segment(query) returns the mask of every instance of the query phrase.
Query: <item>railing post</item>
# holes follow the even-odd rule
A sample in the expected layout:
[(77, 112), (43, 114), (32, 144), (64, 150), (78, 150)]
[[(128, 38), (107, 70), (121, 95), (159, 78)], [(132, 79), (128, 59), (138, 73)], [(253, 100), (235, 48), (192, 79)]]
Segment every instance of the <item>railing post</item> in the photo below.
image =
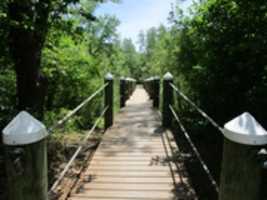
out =
[(48, 185), (47, 162), (47, 147), (46, 140), (47, 132), (45, 126), (26, 112), (22, 111), (17, 115), (3, 131), (3, 141), (5, 145), (6, 155), (6, 171), (8, 179), (7, 185), (8, 200), (48, 200)]
[(155, 108), (159, 108), (160, 98), (160, 79), (159, 77), (155, 77), (153, 81), (153, 105)]
[(105, 107), (108, 107), (104, 117), (105, 119), (105, 129), (107, 129), (113, 125), (113, 75), (110, 73), (108, 73), (105, 77), (105, 83), (108, 83), (107, 87), (105, 89)]
[[(220, 184), (220, 189), (219, 200), (259, 200), (262, 198), (260, 197), (261, 173), (262, 169), (264, 160), (260, 160), (261, 153), (258, 151), (262, 148), (261, 146), (267, 144), (267, 133), (249, 113), (245, 113), (231, 121), (225, 124), (223, 132), (225, 137), (224, 140), (224, 145), (222, 166)], [(263, 155), (262, 159), (266, 159), (266, 150)]]
[(171, 127), (172, 119), (172, 114), (170, 109), (169, 106), (173, 104), (173, 90), (170, 84), (173, 83), (173, 78), (172, 74), (168, 72), (168, 73), (165, 74), (163, 78), (163, 108), (162, 115), (163, 113), (162, 120), (162, 125), (167, 128)]
[(127, 98), (126, 97), (126, 81), (124, 77), (123, 76), (120, 80), (120, 108), (121, 108), (125, 107), (125, 103)]
[(152, 88), (154, 77), (152, 77), (148, 79), (148, 90), (150, 99), (153, 100), (153, 86)]

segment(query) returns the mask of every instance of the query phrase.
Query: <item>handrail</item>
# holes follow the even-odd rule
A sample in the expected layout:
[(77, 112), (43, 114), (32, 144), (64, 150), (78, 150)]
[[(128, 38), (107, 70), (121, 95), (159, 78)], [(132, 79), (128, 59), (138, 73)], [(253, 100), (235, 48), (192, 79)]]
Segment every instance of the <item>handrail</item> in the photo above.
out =
[(86, 142), (91, 135), (95, 130), (101, 119), (107, 111), (108, 107), (105, 107), (104, 109), (96, 121), (93, 126), (89, 131), (83, 140), (82, 139), (79, 146), (67, 164), (64, 169), (61, 173), (59, 177), (54, 183), (49, 191), (49, 194), (53, 194), (54, 191), (61, 182), (70, 168), (72, 164), (79, 154), (84, 146)]
[(223, 132), (223, 128), (214, 120), (206, 113), (200, 108), (191, 100), (183, 93), (180, 91), (179, 90), (176, 86), (171, 83), (170, 85), (178, 95), (179, 95), (187, 102), (193, 107), (207, 120), (216, 128), (221, 132)]
[(75, 108), (72, 111), (68, 112), (66, 116), (62, 119), (58, 121), (52, 126), (48, 129), (48, 132), (52, 133), (57, 128), (66, 122), (74, 115), (84, 106), (89, 103), (92, 99), (100, 93), (107, 87), (108, 83), (105, 84), (101, 87), (94, 93), (91, 95)]
[[(90, 136), (95, 133), (96, 128), (99, 126), (103, 119), (106, 130), (113, 125), (113, 105), (114, 95), (113, 91), (114, 87), (114, 80), (112, 74), (108, 73), (104, 78), (104, 83), (89, 95), (70, 111), (64, 115), (62, 119), (58, 121), (56, 120), (52, 122), (52, 125), (47, 128), (49, 134), (45, 134), (45, 136), (39, 134), (38, 137), (34, 137), (34, 140), (24, 140), (25, 143), (10, 146), (8, 150), (9, 155), (9, 162), (7, 162), (7, 168), (10, 168), (12, 177), (18, 179), (14, 182), (8, 182), (8, 188), (13, 188), (17, 184), (24, 181), (29, 185), (37, 184), (33, 191), (27, 191), (25, 192), (23, 187), (19, 187), (19, 192), (13, 195), (17, 200), (22, 194), (22, 198), (39, 199), (45, 200), (49, 198), (53, 199), (60, 195), (59, 188), (66, 176), (71, 174), (70, 172), (76, 164), (77, 157), (83, 152), (87, 152), (87, 148), (95, 147), (96, 144), (90, 144)], [(64, 169), (60, 169), (60, 172), (57, 177), (50, 190), (47, 189), (48, 180), (46, 175), (39, 177), (39, 174), (47, 174), (47, 155), (47, 146), (46, 139), (54, 133), (57, 128), (62, 128), (68, 121), (72, 117), (76, 114), (77, 115), (81, 110), (86, 108), (90, 101), (92, 104), (92, 99), (97, 100), (99, 96), (103, 100), (104, 106), (101, 105), (100, 111), (97, 115), (90, 130), (83, 135), (79, 140), (76, 148), (71, 156), (70, 160), (68, 160)], [(17, 164), (21, 168), (27, 168), (27, 172), (18, 177), (16, 173)], [(17, 145), (24, 145), (17, 154)], [(66, 191), (61, 195), (68, 195), (70, 191)], [(40, 128), (45, 131), (46, 127), (47, 126), (43, 125)], [(37, 162), (41, 165), (36, 169)], [(25, 159), (25, 162), (21, 163), (21, 159)], [(27, 157), (28, 154), (31, 154), (31, 157)], [(32, 143), (36, 143), (36, 145), (31, 145)], [(32, 157), (37, 158), (39, 159), (32, 159)], [(89, 151), (90, 154), (94, 152)], [(24, 163), (31, 163), (27, 165)], [(79, 175), (75, 176), (78, 178)]]
[[(61, 173), (58, 178), (54, 183), (49, 191), (49, 194), (52, 194), (57, 187), (61, 182), (64, 177), (70, 168), (72, 164), (77, 157), (81, 151), (85, 143), (88, 139), (91, 134), (92, 134), (99, 123), (101, 118), (103, 117), (106, 112), (108, 108), (108, 107), (109, 106), (105, 107), (101, 114), (97, 119), (96, 121), (83, 140), (81, 140), (80, 144), (75, 152), (67, 164), (64, 169)], [(81, 103), (76, 107), (65, 115), (62, 119), (58, 121), (51, 127), (47, 130), (51, 133), (55, 131), (54, 130), (66, 122), (74, 115), (83, 107), (87, 104), (95, 97), (105, 89), (108, 85), (108, 83), (107, 83), (102, 86), (95, 92), (87, 98)]]
[(211, 182), (213, 186), (217, 193), (219, 192), (219, 188), (218, 185), (212, 175), (208, 167), (205, 162), (202, 158), (201, 155), (194, 144), (188, 133), (182, 123), (180, 119), (174, 109), (173, 106), (169, 105), (169, 107), (172, 113), (180, 127), (185, 136), (194, 152), (201, 164), (203, 168)]

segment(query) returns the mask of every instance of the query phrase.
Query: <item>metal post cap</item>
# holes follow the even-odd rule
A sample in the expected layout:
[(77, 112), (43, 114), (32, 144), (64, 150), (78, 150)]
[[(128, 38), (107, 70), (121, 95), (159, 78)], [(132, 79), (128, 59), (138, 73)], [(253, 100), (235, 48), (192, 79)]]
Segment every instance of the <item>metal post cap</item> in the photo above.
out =
[(267, 132), (255, 119), (250, 113), (246, 112), (232, 120), (224, 125), (224, 128), (223, 133), (225, 137), (234, 142), (242, 144), (251, 145), (263, 145), (267, 144)]
[(106, 80), (113, 80), (113, 75), (111, 73), (107, 73), (105, 77)]
[(26, 111), (22, 111), (4, 128), (3, 133), (3, 143), (7, 145), (25, 145), (35, 143), (47, 137), (48, 133), (45, 126)]
[(173, 75), (169, 72), (168, 72), (164, 75), (163, 79), (164, 77), (164, 80), (173, 80)]

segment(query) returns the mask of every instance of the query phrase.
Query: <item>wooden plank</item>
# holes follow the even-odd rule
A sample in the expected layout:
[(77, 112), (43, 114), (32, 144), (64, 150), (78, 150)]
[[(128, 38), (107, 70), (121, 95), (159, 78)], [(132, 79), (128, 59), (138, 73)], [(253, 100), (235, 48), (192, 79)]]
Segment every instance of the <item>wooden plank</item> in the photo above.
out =
[(154, 142), (139, 142), (137, 139), (137, 141), (121, 142), (108, 142), (102, 143), (101, 142), (100, 147), (106, 147), (110, 148), (111, 147), (129, 147), (127, 148), (133, 147), (140, 148), (148, 146), (151, 148), (152, 147), (156, 148), (161, 147), (162, 147), (162, 143), (160, 141)]
[(168, 166), (169, 163), (167, 162), (163, 162), (155, 160), (145, 161), (135, 161), (131, 162), (127, 161), (107, 161), (103, 160), (103, 161), (94, 160), (89, 164), (93, 166), (95, 165), (100, 166), (102, 165), (107, 166), (139, 166)]
[(169, 166), (103, 166), (93, 165), (95, 166), (90, 165), (88, 169), (89, 170), (99, 170), (116, 171), (170, 171)]
[(139, 143), (137, 144), (160, 144), (160, 137), (152, 139), (148, 137), (145, 138), (141, 137), (136, 137), (136, 136), (132, 138), (130, 136), (128, 137), (122, 137), (115, 139), (107, 139), (105, 138), (102, 142), (101, 140), (102, 144), (126, 144), (130, 143), (131, 144), (135, 142), (138, 142), (135, 144)]
[(166, 157), (166, 153), (164, 152), (151, 152), (153, 153), (149, 152), (101, 152), (99, 151), (94, 154), (94, 157), (126, 157), (124, 156), (129, 157)]
[(166, 138), (166, 132), (162, 133), (159, 128), (160, 122), (155, 113), (150, 106), (150, 102), (144, 102), (140, 104), (127, 105), (122, 113), (122, 117), (116, 118), (114, 125), (104, 136), (90, 164), (86, 170), (80, 189), (76, 192), (73, 192), (71, 196), (68, 200), (84, 200), (88, 199), (95, 200), (171, 200), (177, 195), (172, 192), (175, 190), (175, 182), (179, 184), (182, 181), (180, 176), (172, 172), (177, 170), (175, 165), (170, 160), (178, 149), (171, 136)]
[[(87, 197), (79, 197), (81, 196), (77, 197), (78, 196), (74, 197), (70, 197), (69, 200), (86, 200), (84, 199), (89, 200), (149, 200), (148, 198), (114, 198), (116, 199), (112, 198), (103, 198)], [(170, 200), (169, 198), (165, 199), (153, 198), (154, 199), (149, 199), (152, 200)]]
[(114, 198), (112, 199), (121, 198), (130, 198), (153, 199), (157, 198), (158, 199), (171, 199), (175, 196), (170, 192), (164, 191), (163, 192), (159, 191), (148, 192), (140, 190), (141, 191), (104, 191), (106, 192), (100, 191), (94, 191), (86, 192), (86, 191), (83, 193), (73, 195), (72, 197), (76, 197), (95, 198)]
[(163, 161), (167, 159), (167, 157), (165, 156), (146, 156), (140, 157), (142, 156), (136, 157), (125, 156), (123, 157), (115, 156), (109, 157), (111, 156), (95, 156), (94, 159), (94, 161), (100, 161), (98, 162), (105, 161), (111, 161), (122, 162), (120, 161), (127, 162), (140, 162), (140, 161), (144, 162), (148, 162), (152, 160), (155, 161)]
[(167, 171), (117, 171), (99, 170), (96, 169), (91, 171), (89, 170), (87, 171), (85, 175), (89, 175), (98, 176), (98, 175), (105, 176), (109, 176), (114, 177), (112, 176), (121, 177), (170, 177), (171, 175), (171, 173), (170, 172), (166, 170)]
[(95, 183), (130, 183), (135, 184), (150, 183), (156, 183), (165, 184), (163, 183), (169, 184), (173, 183), (173, 180), (170, 175), (170, 177), (133, 177), (115, 177), (97, 176), (92, 176), (91, 181)]
[(122, 184), (116, 183), (118, 184), (102, 183), (88, 183), (90, 184), (85, 184), (83, 185), (83, 189), (90, 190), (116, 190), (125, 191), (129, 191), (133, 190), (134, 191), (138, 190), (147, 191), (171, 191), (174, 187), (172, 183), (170, 184), (130, 184)]
[(103, 148), (98, 150), (100, 153), (111, 154), (115, 154), (124, 152), (125, 153), (136, 153), (153, 154), (165, 154), (165, 150), (161, 149), (124, 149), (126, 148), (122, 149), (113, 149)]

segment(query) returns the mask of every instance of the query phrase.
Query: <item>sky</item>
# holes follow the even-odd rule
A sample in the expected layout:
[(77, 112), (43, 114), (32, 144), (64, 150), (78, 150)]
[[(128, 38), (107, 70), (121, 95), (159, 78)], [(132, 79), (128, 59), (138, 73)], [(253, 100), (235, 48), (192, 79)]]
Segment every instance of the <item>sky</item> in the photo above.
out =
[[(176, 2), (176, 0), (121, 0), (121, 3), (118, 4), (110, 2), (101, 5), (96, 9), (95, 14), (97, 16), (105, 14), (114, 15), (119, 19), (121, 23), (118, 28), (118, 32), (122, 38), (131, 38), (137, 45), (138, 35), (141, 30), (145, 31), (152, 27), (157, 27), (161, 24), (168, 25), (167, 19), (169, 15), (171, 8), (171, 4)], [(192, 4), (192, 0), (187, 0), (180, 4), (181, 8), (185, 10)]]

